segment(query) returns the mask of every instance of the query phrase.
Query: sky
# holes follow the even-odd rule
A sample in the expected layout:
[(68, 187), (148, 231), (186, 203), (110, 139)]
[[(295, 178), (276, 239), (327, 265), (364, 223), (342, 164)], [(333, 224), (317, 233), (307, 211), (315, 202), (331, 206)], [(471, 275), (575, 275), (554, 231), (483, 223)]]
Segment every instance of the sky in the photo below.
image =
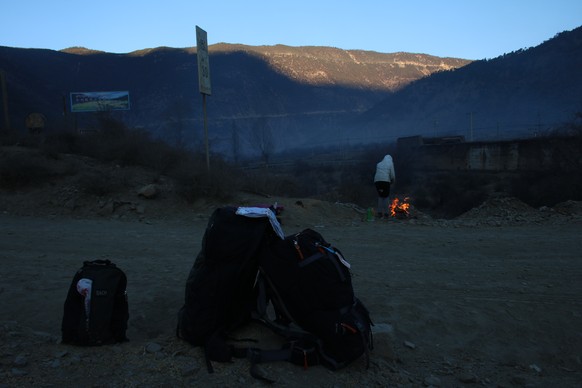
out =
[(114, 53), (126, 53), (138, 50), (163, 46), (181, 48), (196, 46), (196, 25), (206, 31), (209, 45), (220, 43), (237, 43), (254, 46), (283, 44), (290, 46), (327, 46), (345, 49), (371, 50), (383, 53), (406, 52), (476, 60), (495, 57), (521, 49), (536, 46), (562, 32), (582, 26), (582, 0), (418, 0), (413, 2), (401, 0), (295, 0), (291, 1), (261, 0), (161, 0), (0, 0), (0, 46), (59, 50), (75, 46)]

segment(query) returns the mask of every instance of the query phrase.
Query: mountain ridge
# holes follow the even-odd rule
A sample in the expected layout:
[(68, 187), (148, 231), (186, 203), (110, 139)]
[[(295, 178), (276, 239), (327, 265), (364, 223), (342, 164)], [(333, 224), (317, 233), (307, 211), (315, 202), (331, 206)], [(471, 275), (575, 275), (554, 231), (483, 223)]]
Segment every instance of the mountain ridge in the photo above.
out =
[(463, 135), (469, 140), (483, 140), (541, 136), (555, 129), (582, 111), (582, 74), (579, 70), (582, 66), (582, 27), (569, 31), (565, 31), (535, 47), (515, 51), (492, 59), (475, 61), (452, 72), (435, 73), (428, 77), (411, 83), (397, 95), (391, 95), (363, 114), (367, 127), (374, 130), (381, 124), (403, 135), (407, 128), (413, 127), (414, 131), (408, 131), (408, 135), (423, 133), (428, 136)]
[[(283, 45), (267, 46), (249, 46), (234, 44), (221, 43), (209, 47), (209, 52), (234, 51), (240, 51), (257, 54), (264, 59), (275, 69), (295, 80), (311, 84), (334, 84), (354, 86), (362, 88), (394, 91), (414, 80), (439, 71), (445, 71), (464, 66), (473, 61), (457, 58), (443, 58), (430, 55), (399, 52), (395, 53), (380, 53), (375, 51), (355, 50), (346, 50), (332, 47), (318, 46), (303, 46), (295, 47)], [(400, 76), (395, 69), (406, 69), (407, 65), (412, 68), (408, 69), (408, 75)], [(351, 74), (365, 75), (362, 77), (346, 77)], [(371, 67), (363, 70), (362, 66)], [(350, 60), (340, 60), (347, 57)], [(357, 72), (355, 67), (359, 68)]]
[[(446, 57), (439, 57), (427, 54), (401, 52), (389, 53), (381, 53), (376, 51), (358, 50), (346, 50), (333, 47), (319, 46), (301, 46), (273, 45), (253, 46), (220, 42), (209, 46), (209, 54), (240, 52), (256, 55), (264, 60), (281, 73), (297, 81), (317, 85), (335, 84), (394, 91), (421, 76), (427, 76), (435, 72), (450, 70), (464, 66), (473, 61), (465, 59)], [(196, 47), (182, 48), (160, 47), (138, 50), (125, 54), (112, 54), (114, 55), (141, 56), (149, 55), (161, 51), (182, 50), (189, 53), (196, 54)], [(81, 55), (111, 54), (106, 52), (91, 49), (83, 47), (69, 47), (58, 52)], [(355, 71), (354, 67), (349, 65), (364, 66), (373, 66), (368, 72), (375, 72), (375, 76), (358, 79), (345, 76)], [(404, 77), (398, 77), (398, 71), (390, 71), (394, 67), (402, 70), (408, 66), (417, 71), (411, 75)], [(360, 69), (359, 73), (368, 73), (365, 69)], [(388, 65), (389, 69), (382, 69)], [(346, 57), (350, 60), (341, 60)], [(297, 64), (303, 67), (298, 69)], [(392, 80), (397, 77), (397, 81)]]
[[(442, 62), (448, 69), (466, 62), (419, 55), (387, 54), (316, 47), (300, 48), (285, 46), (254, 46), (218, 44), (209, 47), (211, 74), (213, 92), (208, 101), (211, 142), (215, 150), (224, 151), (235, 128), (249, 144), (260, 127), (269, 127), (281, 140), (281, 146), (291, 137), (298, 146), (315, 143), (319, 129), (333, 128), (371, 107), (398, 88), (433, 71), (439, 71)], [(70, 92), (128, 90), (131, 96), (131, 111), (110, 113), (131, 128), (142, 128), (157, 136), (176, 143), (199, 147), (202, 135), (200, 129), (203, 117), (197, 85), (196, 48), (181, 49), (166, 47), (140, 50), (129, 54), (111, 54), (80, 47), (69, 48), (62, 51), (0, 47), (0, 66), (6, 70), (10, 93), (11, 119), (20, 128), (27, 114), (40, 111), (48, 118), (47, 131), (58, 131), (59, 127), (96, 128), (100, 125), (94, 114), (72, 114), (63, 108)], [(310, 139), (305, 132), (315, 136)]]
[[(514, 52), (489, 60), (472, 61), (410, 53), (385, 54), (371, 51), (338, 49), (331, 47), (251, 46), (221, 43), (209, 47), (213, 94), (207, 99), (210, 144), (213, 151), (229, 154), (235, 135), (244, 140), (246, 151), (253, 153), (258, 133), (272, 133), (274, 153), (294, 148), (342, 146), (371, 143), (387, 144), (403, 136), (463, 135), (470, 140), (531, 136), (550, 130), (581, 109), (582, 27), (556, 35), (539, 46)], [(139, 50), (128, 54), (111, 54), (79, 47), (68, 48), (62, 51), (0, 47), (0, 67), (5, 71), (9, 93), (10, 119), (14, 127), (22, 130), (26, 114), (41, 111), (47, 118), (47, 133), (63, 130), (100, 128), (99, 114), (72, 114), (66, 110), (68, 93), (75, 91), (97, 91), (128, 90), (131, 97), (131, 111), (107, 112), (111, 117), (130, 128), (142, 129), (169, 142), (200, 150), (203, 139), (203, 111), (197, 83), (196, 48), (177, 48), (163, 47)]]

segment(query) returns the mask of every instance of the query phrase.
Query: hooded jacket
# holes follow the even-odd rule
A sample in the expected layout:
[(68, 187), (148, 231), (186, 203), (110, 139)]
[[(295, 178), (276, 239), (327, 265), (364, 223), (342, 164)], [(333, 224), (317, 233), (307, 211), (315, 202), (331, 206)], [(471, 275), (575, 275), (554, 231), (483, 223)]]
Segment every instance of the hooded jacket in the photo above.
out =
[(391, 155), (386, 155), (381, 162), (378, 163), (376, 167), (376, 172), (374, 178), (374, 182), (383, 181), (391, 183), (395, 181), (395, 174), (393, 161)]

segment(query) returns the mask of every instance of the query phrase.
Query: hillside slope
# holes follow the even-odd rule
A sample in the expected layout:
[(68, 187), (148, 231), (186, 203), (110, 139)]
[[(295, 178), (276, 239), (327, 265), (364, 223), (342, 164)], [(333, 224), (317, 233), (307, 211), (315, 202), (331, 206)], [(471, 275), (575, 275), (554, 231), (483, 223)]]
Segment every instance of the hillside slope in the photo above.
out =
[(410, 135), (439, 136), (452, 135), (463, 135), (469, 140), (485, 140), (540, 136), (573, 119), (576, 113), (582, 111), (582, 71), (582, 27), (560, 34), (536, 47), (517, 51), (489, 60), (476, 61), (464, 67), (448, 72), (442, 72), (414, 82), (399, 92), (389, 96), (362, 116), (367, 131), (385, 138)]
[[(582, 108), (582, 71), (582, 27), (556, 35), (537, 47), (506, 54), (497, 58), (472, 62), (453, 58), (440, 58), (422, 54), (402, 53), (389, 54), (324, 47), (250, 46), (221, 43), (210, 47), (212, 94), (207, 100), (207, 117), (210, 149), (229, 157), (262, 155), (267, 147), (272, 154), (299, 148), (348, 148), (361, 144), (388, 144), (403, 136), (419, 135), (428, 136), (462, 135), (469, 140), (490, 140), (543, 135), (571, 120)], [(47, 118), (46, 133), (84, 129), (98, 130), (113, 123), (144, 130), (173, 144), (199, 150), (204, 150), (204, 117), (202, 99), (198, 91), (196, 48), (179, 49), (164, 47), (146, 49), (127, 54), (111, 54), (75, 47), (61, 52), (46, 50), (0, 47), (0, 67), (5, 71), (8, 89), (11, 127), (24, 131), (24, 117), (33, 112), (43, 113)], [(108, 91), (129, 90), (132, 110), (71, 115), (68, 111), (68, 95), (74, 91)]]
[[(412, 81), (436, 71), (462, 66), (469, 61), (416, 54), (385, 54), (361, 51), (348, 51), (324, 47), (250, 46), (219, 44), (210, 47), (212, 90), (207, 109), (212, 149), (223, 152), (229, 151), (233, 130), (246, 141), (240, 147), (252, 150), (252, 133), (268, 128), (280, 142), (278, 147), (283, 148), (290, 138), (297, 146), (327, 142), (328, 134), (344, 122), (371, 107), (395, 90)], [(95, 113), (71, 114), (68, 100), (70, 92), (124, 90), (130, 93), (131, 111), (110, 112), (113, 118), (132, 128), (142, 128), (173, 143), (199, 147), (202, 142), (202, 99), (198, 93), (196, 52), (194, 48), (179, 49), (164, 47), (142, 50), (126, 54), (111, 54), (77, 47), (58, 52), (49, 50), (0, 47), (0, 67), (6, 72), (9, 95), (10, 118), (13, 128), (23, 129), (25, 116), (33, 112), (43, 113), (47, 118), (47, 131), (83, 129), (98, 129), (101, 124)]]

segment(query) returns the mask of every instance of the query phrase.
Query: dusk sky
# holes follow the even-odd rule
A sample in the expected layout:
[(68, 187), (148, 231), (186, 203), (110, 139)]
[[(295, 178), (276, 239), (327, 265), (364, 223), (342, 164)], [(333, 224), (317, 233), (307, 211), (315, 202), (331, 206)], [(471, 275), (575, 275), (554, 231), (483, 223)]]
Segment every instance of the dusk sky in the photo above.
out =
[(582, 25), (582, 0), (444, 0), (440, 1), (422, 0), (414, 2), (371, 0), (352, 1), (338, 0), (278, 2), (253, 0), (241, 1), (217, 1), (169, 0), (165, 1), (131, 0), (70, 1), (62, 0), (1, 0), (0, 46), (59, 50), (74, 46), (116, 53), (123, 53), (162, 46), (180, 48), (196, 46), (196, 24), (207, 31), (209, 45), (222, 42), (251, 45), (328, 46), (344, 49), (370, 50), (384, 53), (407, 52), (470, 59), (493, 58), (513, 51), (538, 45), (563, 31), (574, 29)]

